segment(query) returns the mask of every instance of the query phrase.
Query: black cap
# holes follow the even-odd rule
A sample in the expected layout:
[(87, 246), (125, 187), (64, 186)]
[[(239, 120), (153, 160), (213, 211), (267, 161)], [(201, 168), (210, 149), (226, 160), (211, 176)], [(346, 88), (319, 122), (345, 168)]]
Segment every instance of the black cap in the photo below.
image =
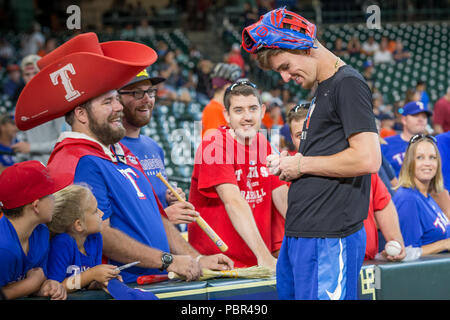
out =
[(119, 89), (119, 90), (136, 83), (146, 80), (150, 80), (150, 81), (153, 86), (158, 84), (166, 80), (165, 78), (161, 77), (151, 77), (150, 74), (151, 74), (149, 68), (146, 68), (140, 72), (131, 80), (125, 85)]

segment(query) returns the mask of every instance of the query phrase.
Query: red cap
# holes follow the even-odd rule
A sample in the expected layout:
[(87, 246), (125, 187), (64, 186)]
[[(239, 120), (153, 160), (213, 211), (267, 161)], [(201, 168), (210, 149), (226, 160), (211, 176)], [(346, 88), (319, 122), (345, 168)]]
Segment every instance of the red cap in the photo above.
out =
[(17, 163), (6, 168), (0, 176), (0, 206), (5, 209), (13, 209), (23, 206), (43, 197), (54, 193), (61, 189), (61, 187), (57, 187), (54, 181), (51, 177), (48, 170), (41, 162), (34, 160)]

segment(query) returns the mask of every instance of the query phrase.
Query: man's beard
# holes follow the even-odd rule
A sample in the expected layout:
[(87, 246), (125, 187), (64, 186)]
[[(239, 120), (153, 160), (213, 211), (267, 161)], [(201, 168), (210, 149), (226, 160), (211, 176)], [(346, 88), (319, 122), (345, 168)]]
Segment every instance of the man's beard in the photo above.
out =
[(153, 108), (149, 105), (145, 106), (147, 107), (149, 111), (149, 115), (148, 117), (138, 116), (137, 114), (136, 107), (133, 114), (128, 108), (124, 107), (123, 112), (125, 119), (128, 124), (137, 128), (141, 128), (147, 125), (149, 122), (152, 115)]
[(90, 131), (94, 134), (99, 142), (106, 146), (117, 143), (125, 136), (126, 132), (125, 128), (123, 126), (115, 128), (111, 128), (110, 121), (118, 116), (123, 117), (123, 113), (121, 112), (115, 113), (109, 116), (107, 120), (103, 123), (99, 123), (92, 115), (88, 109), (87, 113), (89, 122), (89, 127)]

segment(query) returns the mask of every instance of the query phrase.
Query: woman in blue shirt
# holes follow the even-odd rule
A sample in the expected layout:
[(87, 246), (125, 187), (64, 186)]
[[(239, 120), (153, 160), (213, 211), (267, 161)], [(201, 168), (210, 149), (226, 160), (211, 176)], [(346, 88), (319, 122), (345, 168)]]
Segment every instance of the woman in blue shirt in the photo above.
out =
[(421, 247), (422, 251), (422, 255), (427, 255), (446, 251), (450, 249), (450, 225), (449, 220), (438, 205), (429, 194), (443, 192), (443, 180), (441, 160), (435, 138), (427, 135), (416, 135), (411, 138), (408, 146), (400, 173), (398, 189), (393, 198), (393, 201), (396, 206), (398, 212), (401, 229), (405, 244), (405, 246)]

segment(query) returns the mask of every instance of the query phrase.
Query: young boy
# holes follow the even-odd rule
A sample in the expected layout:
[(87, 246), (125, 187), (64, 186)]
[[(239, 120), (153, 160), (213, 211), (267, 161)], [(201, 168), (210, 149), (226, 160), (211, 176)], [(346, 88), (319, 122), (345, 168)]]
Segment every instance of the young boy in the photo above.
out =
[(56, 281), (48, 280), (46, 276), (49, 245), (49, 231), (44, 224), (51, 221), (53, 212), (54, 199), (52, 194), (58, 190), (50, 176), (46, 167), (40, 161), (27, 161), (12, 165), (4, 170), (0, 177), (0, 205), (4, 214), (0, 221), (0, 285), (6, 298), (13, 299), (33, 295), (49, 297), (53, 300), (66, 300), (67, 293), (63, 286)]

